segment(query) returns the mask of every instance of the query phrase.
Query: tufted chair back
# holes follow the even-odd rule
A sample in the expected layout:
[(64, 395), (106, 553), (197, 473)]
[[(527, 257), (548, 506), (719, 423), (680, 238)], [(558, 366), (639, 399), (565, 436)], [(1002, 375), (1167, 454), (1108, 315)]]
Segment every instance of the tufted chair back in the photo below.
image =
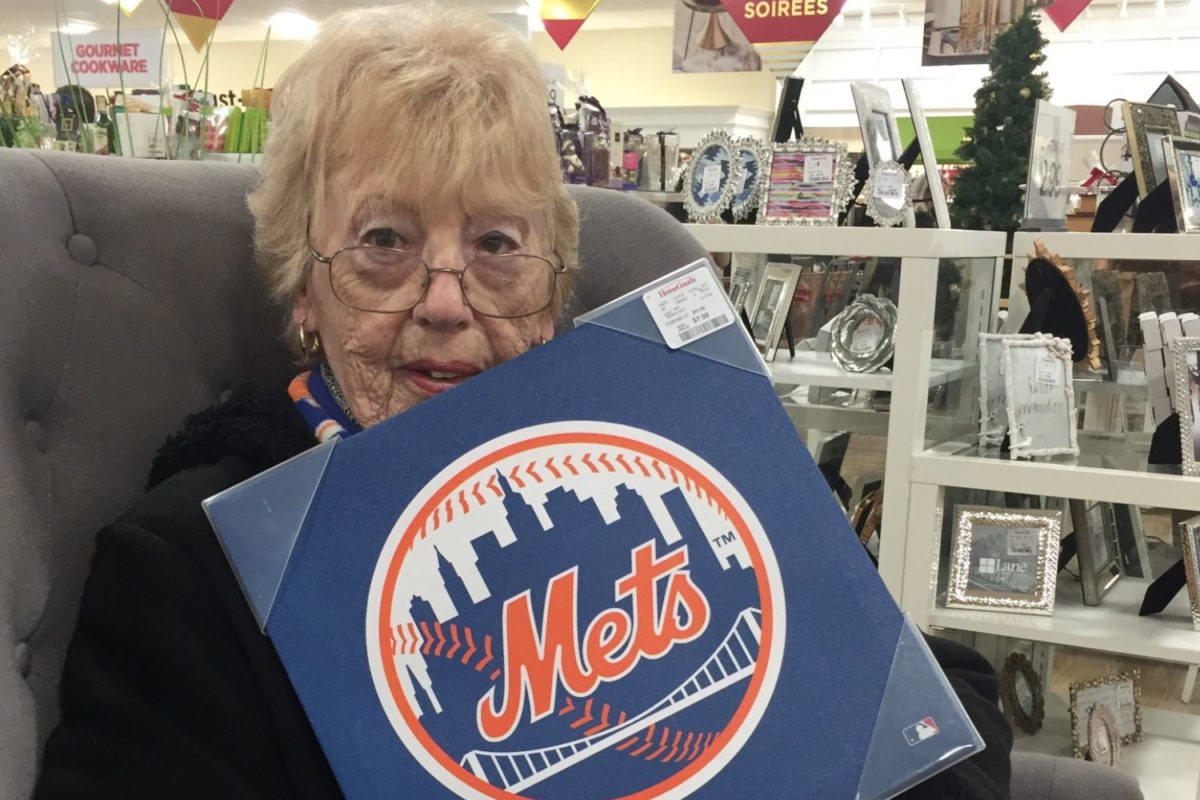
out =
[[(158, 162), (0, 149), (0, 444), (0, 800), (27, 800), (35, 784), (39, 751), (57, 719), (57, 686), (96, 532), (140, 497), (155, 449), (189, 413), (212, 404), (229, 388), (249, 379), (283, 381), (295, 370), (280, 339), (284, 310), (270, 307), (254, 261), (251, 220), (244, 199), (256, 179), (253, 168), (205, 163)], [(641, 200), (605, 190), (578, 189), (584, 272), (567, 316), (592, 308), (705, 253), (675, 220)]]

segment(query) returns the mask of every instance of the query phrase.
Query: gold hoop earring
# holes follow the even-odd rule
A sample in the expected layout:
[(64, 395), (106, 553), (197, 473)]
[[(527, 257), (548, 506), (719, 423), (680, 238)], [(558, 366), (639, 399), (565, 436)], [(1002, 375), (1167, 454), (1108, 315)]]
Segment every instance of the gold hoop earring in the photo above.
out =
[(319, 333), (313, 332), (310, 334), (300, 327), (298, 332), (299, 344), (301, 353), (307, 358), (313, 358), (317, 356), (321, 349), (321, 343)]

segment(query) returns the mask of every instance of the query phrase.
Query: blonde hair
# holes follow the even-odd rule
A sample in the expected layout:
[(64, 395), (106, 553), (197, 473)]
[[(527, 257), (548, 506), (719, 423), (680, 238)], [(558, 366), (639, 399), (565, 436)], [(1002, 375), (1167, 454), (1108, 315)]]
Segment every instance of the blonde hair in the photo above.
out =
[[(453, 202), (468, 213), (499, 208), (518, 212), (540, 228), (552, 260), (565, 267), (550, 311), (558, 318), (571, 291), (579, 244), (577, 207), (564, 187), (550, 123), (544, 79), (531, 49), (504, 26), (479, 14), (426, 3), (345, 11), (329, 17), (308, 49), (283, 74), (274, 90), (271, 129), (265, 149), (261, 182), (248, 199), (255, 221), (255, 246), (275, 300), (290, 303), (303, 286), (311, 261), (307, 248), (307, 230), (325, 195), (326, 181), (335, 171), (348, 170), (351, 185), (405, 193), (407, 202), (420, 209)], [(297, 333), (289, 316), (288, 341)]]

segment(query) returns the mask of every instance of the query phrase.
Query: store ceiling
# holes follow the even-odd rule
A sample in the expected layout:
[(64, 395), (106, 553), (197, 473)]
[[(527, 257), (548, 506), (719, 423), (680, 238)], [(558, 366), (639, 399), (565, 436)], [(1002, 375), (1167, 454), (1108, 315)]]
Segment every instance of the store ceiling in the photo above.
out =
[[(57, 27), (56, 19), (72, 19), (107, 27), (115, 25), (117, 12), (115, 7), (98, 0), (0, 0), (0, 45), (6, 35), (27, 33), (31, 25), (40, 39)], [(266, 30), (266, 21), (279, 11), (299, 11), (318, 21), (343, 8), (391, 4), (396, 0), (352, 0), (346, 3), (335, 0), (234, 0), (217, 31), (217, 40), (261, 40)], [(674, 0), (603, 0), (587, 24), (590, 29), (670, 26), (673, 18)], [(162, 18), (158, 0), (144, 0), (131, 19), (123, 18), (121, 24), (133, 27), (159, 26)], [(455, 0), (461, 4), (476, 8), (487, 13), (512, 13), (525, 4), (519, 0)]]

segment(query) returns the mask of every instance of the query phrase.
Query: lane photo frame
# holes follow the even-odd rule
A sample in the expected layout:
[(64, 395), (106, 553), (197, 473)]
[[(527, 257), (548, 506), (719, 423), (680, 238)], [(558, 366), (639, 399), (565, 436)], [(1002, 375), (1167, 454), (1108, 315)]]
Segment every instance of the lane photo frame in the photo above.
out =
[(1069, 205), (1069, 193), (1062, 190), (1069, 187), (1068, 178), (1076, 121), (1076, 112), (1072, 109), (1057, 106), (1039, 99), (1036, 104), (1027, 176), (1023, 228), (1031, 230), (1066, 230), (1066, 216)]
[(1185, 570), (1189, 603), (1194, 629), (1200, 632), (1200, 515), (1184, 521), (1180, 527), (1181, 548)]
[(1056, 510), (1022, 509), (1016, 510), (975, 506), (956, 506), (955, 510), (946, 604), (947, 608), (968, 608), (1048, 615), (1053, 614), (1063, 512)]

